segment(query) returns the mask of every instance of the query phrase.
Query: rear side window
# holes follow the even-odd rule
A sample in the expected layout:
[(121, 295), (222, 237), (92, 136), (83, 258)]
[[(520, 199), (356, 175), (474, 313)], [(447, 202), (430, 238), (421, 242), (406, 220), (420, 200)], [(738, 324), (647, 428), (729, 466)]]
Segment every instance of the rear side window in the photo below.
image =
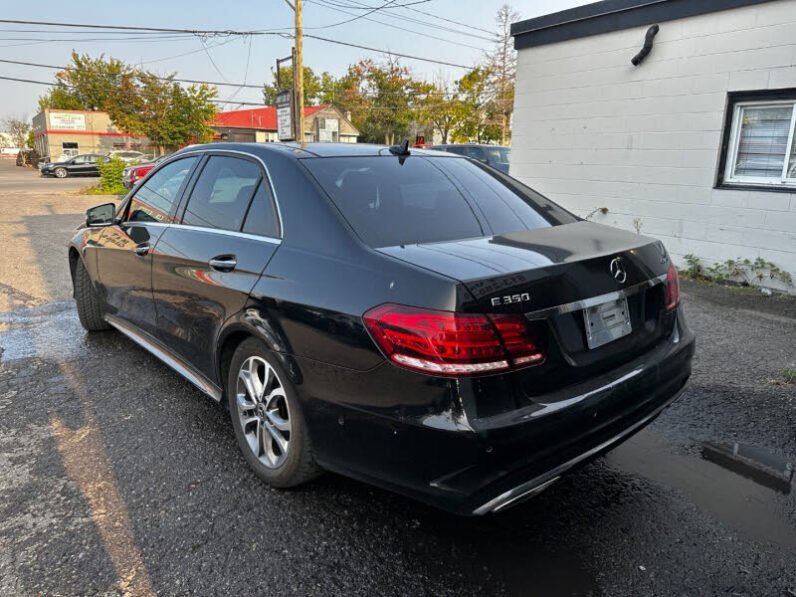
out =
[(543, 197), (513, 180), (477, 163), (457, 158), (410, 156), (402, 162), (393, 156), (345, 158), (310, 158), (302, 160), (365, 243), (375, 247), (450, 241), (552, 226), (576, 221), (575, 217)]
[(544, 208), (544, 204), (549, 202), (540, 197), (531, 203), (528, 196), (505, 184), (495, 177), (492, 170), (465, 160), (447, 160), (440, 162), (440, 168), (458, 182), (463, 191), (481, 213), (495, 234), (502, 234), (537, 228), (548, 227), (558, 222), (559, 218), (551, 219)]
[(261, 170), (255, 163), (239, 158), (223, 156), (211, 156), (204, 167), (190, 195), (182, 220), (182, 224), (234, 231), (240, 231), (249, 204), (261, 177)]
[(242, 232), (275, 238), (279, 238), (279, 227), (276, 209), (269, 190), (267, 181), (263, 179), (259, 185), (247, 213)]
[(329, 158), (309, 158), (302, 161), (329, 195), (346, 219), (366, 244), (377, 247), (446, 241), (483, 236), (483, 231), (473, 210), (451, 180), (426, 157), (410, 157), (401, 162), (397, 157), (379, 157)]
[(169, 222), (172, 209), (178, 197), (179, 192), (188, 174), (199, 159), (195, 156), (176, 160), (166, 165), (156, 172), (140, 187), (131, 200), (128, 219), (132, 221), (155, 222)]

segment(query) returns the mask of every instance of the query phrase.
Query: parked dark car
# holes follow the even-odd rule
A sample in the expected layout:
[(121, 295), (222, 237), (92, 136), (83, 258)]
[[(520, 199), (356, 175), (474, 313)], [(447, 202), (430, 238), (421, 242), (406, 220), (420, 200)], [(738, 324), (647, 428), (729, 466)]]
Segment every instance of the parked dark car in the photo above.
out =
[(69, 176), (99, 176), (98, 161), (107, 162), (110, 158), (101, 155), (91, 154), (82, 154), (63, 161), (48, 163), (43, 164), (40, 168), (41, 174), (47, 176), (54, 176), (57, 178), (65, 178)]
[(509, 172), (509, 162), (510, 148), (498, 145), (480, 144), (444, 144), (440, 145), (434, 145), (429, 148), (431, 149), (453, 153), (481, 161), (505, 173)]
[(68, 250), (79, 320), (88, 331), (115, 328), (158, 357), (214, 399), (228, 403), (235, 435), (248, 463), (261, 478), (277, 488), (298, 485), (326, 469), (364, 480), (464, 515), (499, 511), (544, 489), (568, 471), (620, 443), (654, 419), (679, 396), (690, 374), (695, 341), (680, 312), (678, 275), (660, 241), (582, 220), (519, 182), (476, 161), (434, 151), (353, 144), (246, 144), (220, 143), (179, 151), (163, 162), (117, 206), (111, 203), (92, 208)]

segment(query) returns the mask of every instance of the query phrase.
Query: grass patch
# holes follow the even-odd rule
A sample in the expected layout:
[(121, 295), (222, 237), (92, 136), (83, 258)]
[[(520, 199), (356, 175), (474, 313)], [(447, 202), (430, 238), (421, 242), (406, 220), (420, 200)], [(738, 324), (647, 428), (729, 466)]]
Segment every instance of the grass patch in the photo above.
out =
[(782, 386), (787, 385), (792, 385), (796, 384), (796, 366), (790, 366), (784, 368), (781, 372), (778, 378), (769, 381), (774, 385), (778, 385)]
[(121, 196), (120, 194), (116, 193), (109, 192), (104, 189), (98, 185), (93, 185), (95, 186), (86, 187), (77, 192), (77, 194), (84, 195), (116, 195)]

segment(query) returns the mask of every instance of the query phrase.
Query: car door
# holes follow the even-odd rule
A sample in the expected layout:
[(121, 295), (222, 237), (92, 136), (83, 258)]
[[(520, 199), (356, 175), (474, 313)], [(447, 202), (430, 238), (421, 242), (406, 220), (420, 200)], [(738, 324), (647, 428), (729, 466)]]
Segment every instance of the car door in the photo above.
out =
[(188, 181), (192, 171), (199, 161), (198, 155), (172, 160), (157, 171), (144, 185), (140, 186), (130, 198), (121, 213), (119, 223), (105, 227), (98, 242), (97, 259), (99, 287), (110, 314), (127, 321), (147, 332), (154, 335), (156, 324), (155, 309), (152, 301), (151, 278), (152, 255), (156, 248), (158, 240), (176, 212), (180, 196)]
[(87, 173), (91, 166), (90, 162), (91, 156), (87, 155), (80, 155), (72, 159), (70, 164), (68, 168), (71, 175), (83, 175)]
[(211, 379), (215, 376), (214, 351), (216, 340), (225, 321), (244, 307), (250, 293), (278, 246), (280, 231), (278, 215), (267, 174), (259, 161), (242, 155), (217, 153), (206, 159), (180, 211), (179, 221), (167, 228), (160, 239), (153, 257), (153, 286), (159, 339), (187, 362)]

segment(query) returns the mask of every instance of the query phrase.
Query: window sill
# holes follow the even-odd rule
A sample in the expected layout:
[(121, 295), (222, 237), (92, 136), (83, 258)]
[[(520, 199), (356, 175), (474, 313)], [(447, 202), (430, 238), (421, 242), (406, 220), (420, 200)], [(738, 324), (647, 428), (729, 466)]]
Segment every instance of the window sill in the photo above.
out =
[(735, 183), (723, 182), (716, 185), (712, 188), (720, 190), (734, 190), (753, 191), (766, 192), (781, 193), (796, 194), (796, 186), (763, 184), (743, 183)]

